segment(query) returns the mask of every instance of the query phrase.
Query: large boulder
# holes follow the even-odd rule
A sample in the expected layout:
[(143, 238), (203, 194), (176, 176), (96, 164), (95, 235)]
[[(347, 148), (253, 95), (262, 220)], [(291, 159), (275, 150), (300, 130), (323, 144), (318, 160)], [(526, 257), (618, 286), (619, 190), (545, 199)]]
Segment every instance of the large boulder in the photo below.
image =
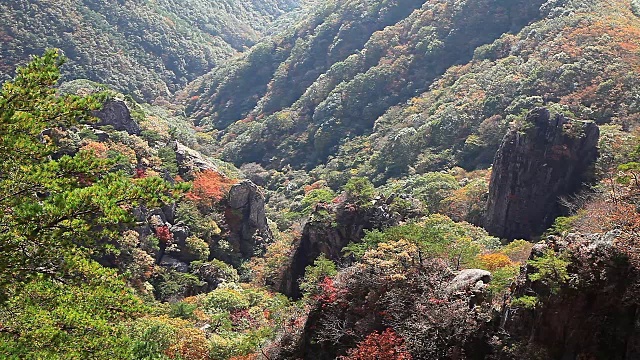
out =
[(466, 269), (459, 272), (451, 282), (447, 288), (447, 292), (454, 293), (464, 291), (473, 290), (478, 287), (478, 283), (486, 284), (490, 283), (492, 278), (492, 274), (488, 271), (479, 269)]
[(264, 196), (256, 184), (248, 180), (245, 180), (232, 186), (229, 192), (228, 199), (228, 208), (225, 213), (225, 217), (230, 231), (229, 241), (238, 250), (243, 258), (249, 258), (264, 251), (267, 245), (273, 238), (272, 232), (268, 226), (265, 211), (265, 200)]
[(139, 125), (132, 117), (129, 109), (124, 101), (113, 99), (104, 103), (102, 108), (93, 112), (93, 116), (99, 119), (96, 125), (103, 126), (108, 125), (112, 126), (115, 130), (121, 131), (125, 131), (130, 134), (135, 135), (140, 135), (140, 129)]
[(171, 146), (176, 154), (176, 159), (178, 166), (178, 173), (182, 176), (191, 177), (196, 173), (207, 170), (219, 172), (218, 167), (211, 161), (204, 157), (201, 153), (186, 146), (177, 141), (174, 141)]
[(397, 225), (398, 221), (392, 214), (387, 199), (381, 197), (373, 200), (372, 205), (363, 209), (350, 206), (346, 203), (336, 204), (318, 204), (311, 215), (310, 219), (305, 225), (301, 237), (295, 242), (292, 256), (286, 270), (278, 283), (270, 284), (284, 294), (290, 297), (297, 298), (302, 295), (299, 286), (299, 281), (304, 275), (306, 267), (313, 264), (316, 258), (322, 254), (329, 259), (337, 261), (343, 257), (342, 249), (351, 242), (358, 242), (365, 236), (364, 230), (379, 229)]
[(558, 201), (560, 197), (572, 194), (580, 190), (584, 182), (589, 180), (590, 170), (598, 155), (597, 147), (599, 136), (598, 126), (592, 122), (570, 120), (561, 115), (551, 116), (547, 109), (541, 108), (531, 111), (521, 125), (510, 130), (504, 138), (494, 160), (485, 221), (485, 227), (492, 235), (508, 239), (531, 239), (543, 233), (563, 211)]

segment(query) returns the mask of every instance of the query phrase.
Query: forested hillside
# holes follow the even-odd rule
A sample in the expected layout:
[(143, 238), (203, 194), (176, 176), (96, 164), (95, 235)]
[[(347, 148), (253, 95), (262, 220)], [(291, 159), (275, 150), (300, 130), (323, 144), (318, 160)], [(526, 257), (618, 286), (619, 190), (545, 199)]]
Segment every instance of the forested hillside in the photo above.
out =
[(61, 48), (69, 59), (64, 75), (66, 80), (83, 78), (111, 85), (117, 90), (126, 92), (140, 99), (152, 100), (158, 96), (167, 96), (199, 75), (203, 74), (240, 51), (254, 44), (276, 19), (299, 5), (297, 0), (242, 1), (231, 0), (215, 1), (186, 0), (122, 1), (70, 0), (60, 1), (39, 0), (35, 1), (1, 1), (0, 7), (4, 19), (0, 24), (0, 79), (8, 79), (17, 64), (24, 64), (31, 55), (40, 55), (46, 48)]
[[(197, 125), (209, 124), (223, 131), (220, 155), (237, 164), (253, 162), (277, 168), (287, 164), (310, 170), (323, 163), (321, 174), (343, 174), (347, 169), (380, 182), (415, 170), (422, 172), (457, 165), (470, 169), (488, 166), (509, 122), (531, 107), (544, 104), (581, 119), (593, 119), (601, 123), (613, 121), (632, 121), (637, 111), (635, 70), (639, 59), (636, 49), (639, 19), (633, 14), (629, 1), (598, 2), (568, 1), (534, 2), (488, 1), (443, 1), (357, 2), (331, 1), (291, 31), (260, 44), (249, 53), (189, 85), (187, 112)], [(349, 18), (353, 13), (362, 13), (363, 17)], [(395, 157), (398, 152), (404, 153), (402, 160)]]
[(637, 360), (640, 356), (640, 4), (637, 0), (117, 0), (0, 0), (0, 259), (0, 359), (281, 360)]
[[(431, 83), (449, 67), (469, 60), (476, 47), (493, 41), (505, 32), (518, 30), (541, 16), (539, 8), (543, 2), (463, 1), (406, 1), (393, 2), (331, 1), (291, 31), (259, 45), (244, 57), (195, 82), (201, 87), (190, 92), (194, 97), (187, 110), (198, 123), (209, 123), (219, 128), (225, 128), (236, 121), (244, 120), (228, 130), (224, 155), (239, 163), (254, 161), (265, 163), (272, 157), (279, 159), (280, 164), (291, 162), (295, 165), (315, 165), (334, 152), (342, 139), (359, 135), (370, 130), (376, 118), (384, 113), (387, 108), (427, 89)], [(251, 152), (256, 141), (268, 152)], [(248, 71), (252, 74), (250, 83), (246, 81)]]

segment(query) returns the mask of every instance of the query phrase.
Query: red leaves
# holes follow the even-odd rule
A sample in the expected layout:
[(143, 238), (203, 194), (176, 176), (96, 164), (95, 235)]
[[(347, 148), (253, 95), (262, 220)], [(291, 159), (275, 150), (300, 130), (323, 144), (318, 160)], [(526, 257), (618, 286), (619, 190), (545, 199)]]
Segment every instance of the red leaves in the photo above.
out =
[(146, 169), (142, 168), (136, 168), (135, 171), (134, 178), (139, 179), (148, 177), (147, 176)]
[(231, 186), (237, 182), (235, 179), (230, 179), (215, 171), (210, 170), (206, 170), (196, 175), (196, 176), (193, 182), (193, 187), (186, 195), (187, 198), (195, 202), (199, 205), (210, 206), (223, 199), (227, 194)]
[(168, 227), (169, 226), (164, 225), (162, 226), (156, 227), (155, 232), (157, 238), (159, 239), (161, 243), (166, 244), (170, 243), (173, 239), (173, 235), (170, 231)]
[(339, 295), (339, 291), (335, 286), (333, 280), (329, 277), (325, 277), (323, 281), (319, 284), (321, 291), (319, 295), (317, 295), (317, 300), (324, 304), (328, 304), (335, 303), (338, 299)]
[(374, 332), (367, 336), (364, 340), (360, 342), (356, 348), (349, 350), (347, 356), (340, 357), (340, 360), (370, 360), (374, 359), (381, 360), (411, 360), (412, 358), (405, 345), (404, 339), (395, 333), (392, 329), (388, 328), (384, 332), (380, 333)]

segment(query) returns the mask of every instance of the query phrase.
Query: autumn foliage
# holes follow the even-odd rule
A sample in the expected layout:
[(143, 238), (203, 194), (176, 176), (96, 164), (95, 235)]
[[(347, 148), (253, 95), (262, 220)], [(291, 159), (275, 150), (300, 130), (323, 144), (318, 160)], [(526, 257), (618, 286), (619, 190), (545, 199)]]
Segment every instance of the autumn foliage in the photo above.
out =
[(388, 328), (384, 332), (380, 333), (374, 332), (361, 341), (356, 348), (350, 350), (347, 356), (340, 357), (341, 360), (369, 360), (373, 359), (382, 360), (410, 360), (413, 358), (404, 345), (404, 339), (396, 334), (392, 329)]
[(479, 255), (478, 259), (482, 265), (482, 268), (492, 271), (502, 268), (506, 266), (510, 266), (515, 265), (507, 255), (500, 253), (493, 253), (491, 254)]
[(164, 225), (160, 226), (155, 229), (156, 236), (160, 241), (161, 242), (165, 244), (169, 243), (173, 239), (173, 235), (168, 227), (169, 226)]
[(196, 175), (195, 179), (193, 180), (192, 189), (186, 194), (187, 198), (195, 202), (200, 205), (207, 206), (211, 206), (224, 198), (228, 192), (231, 186), (237, 182), (237, 180), (228, 178), (218, 172), (210, 170), (206, 170)]

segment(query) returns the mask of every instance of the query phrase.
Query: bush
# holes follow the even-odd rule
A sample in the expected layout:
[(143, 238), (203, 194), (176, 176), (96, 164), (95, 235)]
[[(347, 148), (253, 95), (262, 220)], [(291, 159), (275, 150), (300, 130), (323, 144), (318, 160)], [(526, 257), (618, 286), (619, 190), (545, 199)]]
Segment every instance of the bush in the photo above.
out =
[(337, 269), (335, 263), (325, 257), (323, 253), (314, 261), (313, 265), (306, 266), (304, 277), (300, 284), (300, 289), (302, 290), (305, 297), (310, 298), (320, 293), (320, 288), (319, 284), (326, 278), (335, 276), (337, 273)]
[(242, 291), (230, 288), (218, 288), (207, 295), (203, 302), (204, 304), (205, 312), (212, 313), (232, 312), (238, 310), (247, 310), (251, 304), (249, 300)]
[(343, 189), (346, 195), (347, 202), (352, 203), (362, 208), (367, 208), (371, 207), (371, 203), (374, 198), (376, 194), (375, 189), (373, 185), (368, 179), (360, 177), (354, 177), (349, 180)]
[(185, 243), (187, 252), (193, 256), (197, 260), (207, 260), (209, 256), (210, 252), (209, 245), (203, 240), (195, 236), (191, 236), (186, 239)]
[(542, 256), (528, 261), (528, 264), (535, 268), (538, 272), (527, 275), (531, 281), (540, 281), (548, 286), (552, 294), (556, 294), (560, 290), (560, 286), (568, 281), (569, 277), (567, 269), (569, 262), (557, 254), (553, 250), (549, 249)]
[(187, 193), (186, 197), (190, 200), (195, 202), (197, 206), (206, 207), (211, 207), (226, 197), (231, 186), (238, 181), (234, 179), (230, 179), (215, 171), (209, 170), (205, 170), (205, 171), (198, 173), (193, 181), (192, 189)]
[(163, 147), (158, 150), (157, 155), (162, 161), (163, 168), (167, 170), (171, 176), (176, 176), (178, 173), (178, 166), (176, 154), (175, 150), (170, 147)]
[(178, 272), (171, 269), (164, 269), (151, 279), (151, 282), (154, 287), (154, 291), (156, 298), (162, 301), (166, 301), (172, 299), (178, 299), (191, 294), (196, 287), (200, 284), (200, 280), (195, 276), (191, 274)]
[(371, 334), (358, 344), (357, 347), (348, 351), (348, 355), (339, 357), (339, 360), (368, 360), (372, 359), (385, 360), (411, 360), (412, 358), (404, 343), (404, 339), (396, 334), (392, 329), (388, 328), (384, 332), (380, 333), (375, 332)]
[(300, 202), (301, 212), (304, 215), (309, 215), (317, 204), (322, 202), (326, 203), (330, 203), (334, 199), (336, 195), (332, 190), (328, 189), (315, 189), (308, 192)]
[(534, 309), (539, 303), (539, 301), (537, 297), (533, 296), (523, 296), (521, 297), (515, 298), (511, 303), (512, 308), (513, 307), (519, 307), (527, 309)]

